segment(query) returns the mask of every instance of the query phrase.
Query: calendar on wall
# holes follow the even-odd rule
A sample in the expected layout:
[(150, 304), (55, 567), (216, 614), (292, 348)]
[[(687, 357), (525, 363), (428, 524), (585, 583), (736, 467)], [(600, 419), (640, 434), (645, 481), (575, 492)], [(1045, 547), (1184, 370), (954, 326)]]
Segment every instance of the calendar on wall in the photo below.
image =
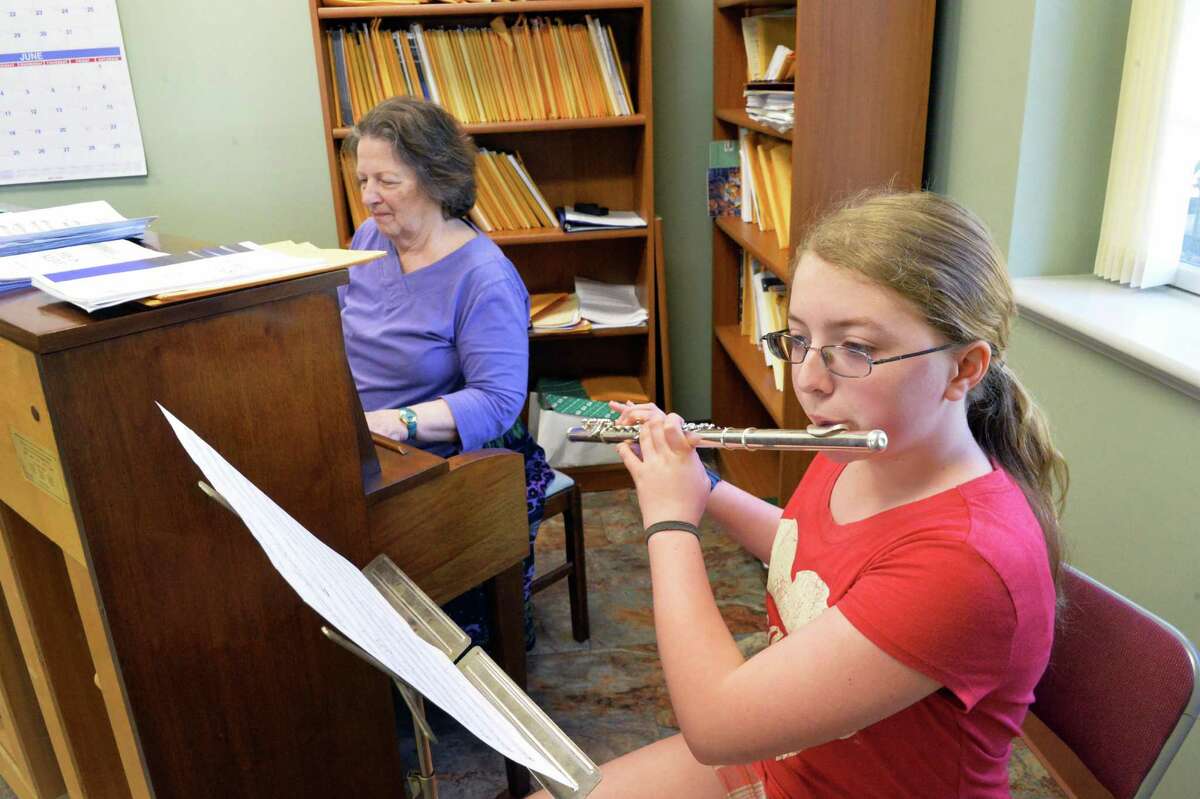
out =
[(0, 0), (0, 185), (114, 177), (146, 174), (145, 157), (115, 0)]

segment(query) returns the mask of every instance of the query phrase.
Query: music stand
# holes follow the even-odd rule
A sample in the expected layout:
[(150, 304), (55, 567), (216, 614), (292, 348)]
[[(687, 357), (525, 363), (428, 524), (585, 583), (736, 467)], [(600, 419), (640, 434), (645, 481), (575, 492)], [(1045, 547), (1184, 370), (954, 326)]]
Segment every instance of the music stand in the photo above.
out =
[[(578, 784), (579, 788), (571, 788), (531, 769), (533, 776), (556, 799), (585, 799), (599, 783), (601, 776), (599, 769), (496, 663), (482, 648), (470, 646), (470, 637), (405, 574), (386, 555), (379, 555), (361, 571), (421, 639), (443, 653), (494, 708), (509, 720), (531, 745)], [(405, 681), (336, 630), (322, 624), (321, 631), (325, 636), (390, 677), (413, 715), (418, 764), (418, 770), (408, 775), (410, 794), (421, 799), (438, 799), (436, 775), (433, 769), (431, 743), (437, 741), (426, 720), (423, 696)], [(230, 511), (236, 513), (230, 504), (206, 482), (202, 480), (198, 484), (204, 493)]]

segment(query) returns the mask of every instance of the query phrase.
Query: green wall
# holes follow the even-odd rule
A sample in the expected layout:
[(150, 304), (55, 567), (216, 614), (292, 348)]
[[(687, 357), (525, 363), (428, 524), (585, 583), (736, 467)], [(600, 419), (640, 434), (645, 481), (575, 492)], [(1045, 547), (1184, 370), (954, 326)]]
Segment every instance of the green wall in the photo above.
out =
[(668, 292), (674, 409), (686, 419), (706, 419), (710, 417), (711, 371), (711, 266), (712, 226), (707, 214), (706, 167), (712, 128), (712, 4), (695, 0), (654, 0), (653, 11), (656, 212), (663, 218)]
[(336, 245), (310, 24), (306, 2), (271, 0), (237, 4), (223, 0), (204, 3), (169, 3), (146, 0), (117, 0), (149, 170), (146, 177), (64, 182), (0, 188), (5, 203), (37, 207), (103, 198), (127, 216), (159, 215), (153, 229), (221, 243), (249, 239), (264, 242), (282, 239), (309, 240), (326, 247)]

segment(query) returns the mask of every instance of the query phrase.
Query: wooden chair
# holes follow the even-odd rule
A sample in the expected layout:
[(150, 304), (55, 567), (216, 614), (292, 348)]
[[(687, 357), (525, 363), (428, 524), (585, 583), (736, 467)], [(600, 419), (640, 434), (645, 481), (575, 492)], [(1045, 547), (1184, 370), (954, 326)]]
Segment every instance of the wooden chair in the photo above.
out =
[(585, 641), (590, 637), (587, 597), (584, 538), (580, 488), (572, 478), (558, 470), (554, 470), (554, 477), (547, 490), (542, 521), (563, 514), (565, 554), (564, 563), (535, 578), (531, 586), (531, 592), (535, 594), (564, 577), (567, 577), (573, 638), (579, 642)]
[(1023, 738), (1070, 797), (1112, 797), (1116, 799), (1144, 799), (1151, 796), (1196, 719), (1200, 701), (1197, 685), (1198, 654), (1195, 646), (1174, 627), (1076, 569), (1064, 565), (1063, 583), (1066, 605), (1057, 629), (1049, 666), (1035, 690), (1035, 700), (1023, 729)]

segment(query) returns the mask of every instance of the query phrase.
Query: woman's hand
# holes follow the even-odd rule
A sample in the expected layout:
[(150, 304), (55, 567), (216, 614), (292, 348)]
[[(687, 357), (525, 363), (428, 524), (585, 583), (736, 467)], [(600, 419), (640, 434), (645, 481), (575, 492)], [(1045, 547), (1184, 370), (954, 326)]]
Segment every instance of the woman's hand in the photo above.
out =
[(407, 426), (396, 409), (384, 409), (365, 413), (368, 427), (371, 432), (399, 442), (407, 441)]
[(623, 442), (618, 445), (618, 452), (634, 481), (645, 527), (666, 520), (698, 523), (704, 511), (710, 489), (710, 484), (695, 448), (696, 438), (687, 436), (682, 429), (683, 420), (676, 414), (667, 414), (652, 404), (632, 404), (610, 403), (611, 408), (621, 413), (617, 424), (642, 426), (638, 444)]

